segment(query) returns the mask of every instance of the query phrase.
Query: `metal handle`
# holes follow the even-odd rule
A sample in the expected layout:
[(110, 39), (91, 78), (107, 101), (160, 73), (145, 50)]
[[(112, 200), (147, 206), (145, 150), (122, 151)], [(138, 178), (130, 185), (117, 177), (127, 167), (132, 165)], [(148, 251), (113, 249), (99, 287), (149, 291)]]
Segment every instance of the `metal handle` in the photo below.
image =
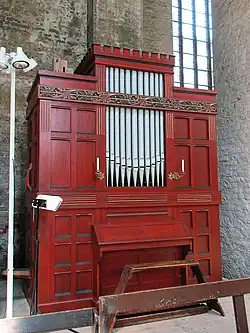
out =
[(31, 192), (32, 191), (32, 187), (30, 185), (30, 172), (32, 169), (32, 163), (30, 163), (28, 168), (26, 172), (26, 175), (25, 180), (27, 189)]

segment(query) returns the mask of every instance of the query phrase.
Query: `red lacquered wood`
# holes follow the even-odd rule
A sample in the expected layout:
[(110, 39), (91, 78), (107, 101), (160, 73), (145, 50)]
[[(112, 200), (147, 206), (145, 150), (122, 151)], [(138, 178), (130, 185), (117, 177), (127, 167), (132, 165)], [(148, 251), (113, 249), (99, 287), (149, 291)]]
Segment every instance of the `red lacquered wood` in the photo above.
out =
[(216, 103), (216, 97), (218, 92), (213, 90), (196, 89), (180, 87), (173, 87), (173, 98), (176, 99), (187, 100), (198, 101), (202, 101), (207, 102)]
[(166, 54), (161, 54), (152, 52), (148, 52), (123, 48), (112, 47), (106, 46), (102, 47), (101, 45), (97, 44), (93, 44), (75, 71), (76, 74), (89, 74), (93, 69), (94, 65), (102, 65), (114, 67), (115, 66), (122, 68), (126, 68), (130, 69), (141, 70), (156, 72), (168, 73), (173, 75), (174, 60), (174, 56)]
[[(214, 108), (207, 109), (202, 106), (204, 102), (212, 105), (216, 104), (216, 92), (202, 90), (173, 87), (173, 70), (174, 60), (172, 56), (94, 45), (74, 74), (39, 71), (28, 98), (27, 118), (29, 125), (29, 158), (27, 166), (32, 163), (29, 178), (31, 189), (27, 197), (29, 204), (28, 238), (29, 242), (29, 261), (31, 272), (30, 295), (33, 285), (33, 265), (35, 249), (33, 239), (35, 229), (32, 211), (30, 207), (32, 200), (38, 193), (60, 195), (63, 199), (63, 204), (56, 213), (42, 211), (40, 225), (39, 286), (38, 295), (39, 311), (47, 312), (93, 306), (97, 302), (98, 296), (114, 292), (125, 264), (183, 259), (185, 247), (190, 247), (193, 252), (190, 256), (198, 260), (207, 281), (221, 280), (219, 208), (221, 197), (218, 187), (216, 132), (216, 112)], [(161, 108), (165, 112), (166, 186), (162, 188), (106, 188), (106, 143), (105, 114), (107, 94), (97, 102), (74, 97), (76, 92), (81, 98), (87, 90), (102, 93), (106, 88), (106, 66), (116, 66), (124, 68), (164, 73), (164, 93), (166, 98), (184, 101), (179, 109)], [(175, 269), (168, 272), (154, 272), (138, 274), (130, 281), (129, 291), (180, 285), (179, 271)], [(100, 160), (100, 171), (104, 172), (105, 177), (102, 181), (96, 177), (96, 160), (98, 156)], [(178, 172), (182, 177), (178, 180), (169, 180), (169, 173)], [(48, 95), (40, 93), (39, 86), (45, 86), (50, 91)], [(201, 108), (192, 109), (185, 101), (192, 101)], [(185, 159), (185, 171), (182, 175), (181, 159)], [(188, 277), (188, 283), (195, 283), (191, 273)], [(141, 104), (133, 107), (143, 108)]]

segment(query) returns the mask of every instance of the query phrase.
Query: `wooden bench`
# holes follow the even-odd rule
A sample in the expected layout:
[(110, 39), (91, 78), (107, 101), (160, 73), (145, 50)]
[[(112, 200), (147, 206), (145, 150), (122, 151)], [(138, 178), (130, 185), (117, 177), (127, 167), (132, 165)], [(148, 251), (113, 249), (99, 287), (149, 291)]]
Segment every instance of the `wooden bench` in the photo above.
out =
[(223, 297), (233, 297), (233, 304), (234, 308), (237, 333), (249, 333), (245, 306), (244, 295), (250, 293), (250, 278), (246, 279), (223, 281), (186, 286), (168, 288), (115, 295), (105, 296), (100, 297), (99, 302), (99, 316), (98, 321), (99, 329), (99, 333), (108, 333), (112, 332), (111, 326), (113, 316), (119, 314), (123, 315), (130, 314), (137, 314), (144, 313), (145, 311), (159, 311), (167, 309), (174, 309), (191, 305), (197, 303), (213, 301), (215, 299)]
[[(167, 261), (162, 262), (158, 262), (139, 264), (126, 265), (123, 270), (120, 280), (115, 290), (114, 294), (119, 295), (125, 292), (127, 286), (130, 279), (132, 278), (133, 274), (147, 271), (157, 269), (181, 268), (181, 281), (183, 285), (186, 285), (188, 275), (187, 268), (190, 268), (198, 283), (201, 284), (205, 283), (205, 281), (198, 262), (193, 259), (191, 260)], [(223, 310), (220, 304), (216, 298), (205, 302), (208, 310), (215, 310), (223, 316), (225, 315)], [(109, 322), (108, 327), (109, 325), (108, 331), (111, 332), (115, 325), (118, 312), (109, 316), (108, 321)], [(178, 316), (183, 315), (195, 314), (195, 309), (196, 308), (192, 307), (190, 312), (186, 309), (180, 312)], [(159, 319), (159, 315), (148, 314), (150, 322), (155, 318), (156, 320)], [(197, 313), (200, 313), (202, 311), (200, 307), (197, 307)], [(139, 318), (135, 317), (134, 320), (138, 322)], [(128, 319), (127, 322), (133, 321), (133, 319)], [(176, 316), (176, 312), (174, 315), (172, 312), (172, 316)], [(126, 322), (126, 318), (122, 320)]]

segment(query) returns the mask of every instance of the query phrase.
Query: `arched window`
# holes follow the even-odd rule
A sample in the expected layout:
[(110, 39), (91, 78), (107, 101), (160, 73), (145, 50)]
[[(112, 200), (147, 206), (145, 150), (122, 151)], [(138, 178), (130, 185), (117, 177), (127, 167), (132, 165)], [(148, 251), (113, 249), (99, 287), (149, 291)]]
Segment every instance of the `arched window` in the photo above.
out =
[(176, 64), (175, 71), (175, 86), (204, 89), (213, 89), (214, 85), (213, 78), (213, 72), (212, 25), (212, 15), (211, 0), (173, 0), (172, 16), (173, 18), (173, 46)]

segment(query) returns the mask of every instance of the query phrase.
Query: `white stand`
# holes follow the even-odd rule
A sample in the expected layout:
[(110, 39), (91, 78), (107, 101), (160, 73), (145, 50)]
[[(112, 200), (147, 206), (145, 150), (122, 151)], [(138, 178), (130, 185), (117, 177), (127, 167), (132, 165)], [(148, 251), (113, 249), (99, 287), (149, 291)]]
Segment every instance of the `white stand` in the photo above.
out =
[(8, 234), (8, 252), (7, 275), (7, 303), (6, 318), (13, 318), (13, 282), (14, 268), (13, 264), (14, 258), (14, 208), (15, 210), (14, 203), (15, 196), (14, 181), (14, 161), (15, 155), (14, 157), (15, 147), (15, 73), (16, 75), (14, 66), (10, 66), (11, 76), (11, 87), (10, 110), (10, 136), (9, 159), (9, 211)]

